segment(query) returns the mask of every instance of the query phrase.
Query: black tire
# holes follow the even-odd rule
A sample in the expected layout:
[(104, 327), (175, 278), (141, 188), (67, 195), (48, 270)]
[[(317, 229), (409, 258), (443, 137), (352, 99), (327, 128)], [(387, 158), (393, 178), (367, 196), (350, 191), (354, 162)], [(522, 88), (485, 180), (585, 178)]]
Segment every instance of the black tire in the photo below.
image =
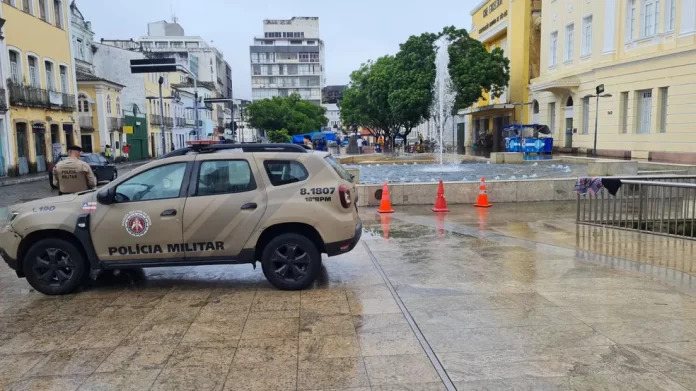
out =
[(24, 259), (23, 268), (26, 278), (31, 286), (38, 291), (47, 295), (62, 295), (70, 293), (77, 289), (86, 280), (88, 267), (82, 254), (71, 242), (61, 239), (44, 239), (37, 242), (29, 248)]
[(321, 267), (321, 255), (314, 243), (305, 236), (290, 233), (279, 235), (266, 244), (263, 250), (261, 262), (263, 272), (267, 280), (275, 287), (282, 290), (302, 290), (311, 285), (319, 275)]

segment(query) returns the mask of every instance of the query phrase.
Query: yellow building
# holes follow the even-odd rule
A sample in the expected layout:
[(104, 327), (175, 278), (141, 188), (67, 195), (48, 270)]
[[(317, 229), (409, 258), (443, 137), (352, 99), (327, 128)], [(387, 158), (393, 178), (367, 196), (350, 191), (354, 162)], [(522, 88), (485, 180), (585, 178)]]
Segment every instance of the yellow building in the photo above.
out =
[[(150, 156), (153, 157), (159, 156), (174, 149), (172, 130), (174, 126), (175, 110), (172, 108), (176, 106), (172, 99), (174, 90), (171, 86), (171, 82), (175, 82), (179, 81), (181, 77), (179, 73), (173, 72), (171, 73), (149, 73), (145, 75), (145, 93), (148, 100), (146, 111), (148, 117), (149, 125), (148, 129), (149, 133)], [(162, 90), (164, 113), (161, 109), (159, 99), (151, 99), (159, 96), (159, 77), (163, 78)], [(165, 146), (163, 153), (162, 138), (163, 131), (165, 138)]]
[(493, 151), (504, 149), (503, 126), (513, 123), (530, 123), (528, 86), (530, 79), (538, 76), (539, 68), (539, 60), (541, 0), (484, 0), (471, 11), (472, 25), (470, 36), (482, 42), (488, 49), (501, 48), (510, 62), (510, 82), (504, 94), (495, 100), (485, 97), (468, 109), (460, 111), (459, 114), (468, 116), (469, 132), (466, 138), (468, 145), (476, 144), (487, 132), (492, 143), (491, 147)]
[(8, 170), (9, 174), (22, 174), (46, 170), (55, 153), (64, 152), (67, 144), (79, 143), (76, 120), (75, 81), (73, 77), (73, 63), (70, 44), (68, 8), (64, 0), (6, 0), (1, 3), (3, 17), (6, 21), (4, 27), (5, 42), (10, 70), (8, 85), (10, 105), (10, 135), (9, 140), (10, 160)]
[[(534, 80), (530, 88), (533, 98), (539, 105), (539, 117), (550, 126), (554, 133), (557, 145), (582, 151), (592, 151), (594, 142), (595, 120), (598, 122), (597, 150), (599, 155), (642, 158), (666, 161), (696, 163), (696, 132), (692, 129), (696, 119), (696, 96), (693, 92), (696, 81), (696, 0), (606, 0), (598, 1), (576, 0), (544, 0), (543, 4), (541, 70), (541, 76)], [(603, 84), (606, 96), (599, 99), (599, 111), (594, 95), (596, 86)]]

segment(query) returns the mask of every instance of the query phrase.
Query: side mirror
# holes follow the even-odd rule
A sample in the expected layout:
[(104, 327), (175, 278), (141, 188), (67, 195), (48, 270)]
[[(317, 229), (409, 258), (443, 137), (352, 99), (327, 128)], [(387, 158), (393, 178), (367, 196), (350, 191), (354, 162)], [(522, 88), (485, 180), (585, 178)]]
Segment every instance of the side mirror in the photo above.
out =
[(97, 194), (97, 201), (101, 204), (106, 205), (113, 204), (115, 200), (114, 194), (115, 195), (114, 191), (115, 191), (113, 187), (109, 188), (100, 190)]

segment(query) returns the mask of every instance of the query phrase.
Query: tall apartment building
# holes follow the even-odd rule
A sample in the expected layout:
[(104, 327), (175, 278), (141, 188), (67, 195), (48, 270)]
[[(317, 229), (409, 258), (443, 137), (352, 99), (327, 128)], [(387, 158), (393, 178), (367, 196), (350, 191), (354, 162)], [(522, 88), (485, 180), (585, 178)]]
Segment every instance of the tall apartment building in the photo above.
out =
[[(694, 130), (696, 97), (693, 93), (696, 77), (693, 70), (696, 63), (696, 0), (605, 0), (601, 1), (569, 0), (561, 1), (543, 0), (541, 74), (530, 86), (533, 112), (541, 123), (547, 123), (554, 132), (558, 145), (581, 150), (592, 150), (594, 142), (595, 120), (598, 120), (598, 155), (653, 159), (664, 161), (696, 163), (696, 134)], [(609, 96), (600, 99), (598, 111), (596, 100), (590, 96), (601, 83)]]
[(319, 105), (322, 99), (322, 88), (325, 84), (324, 61), (324, 43), (320, 38), (318, 17), (294, 17), (288, 20), (264, 20), (264, 36), (254, 37), (254, 42), (250, 49), (252, 92), (253, 101), (279, 96), (284, 97), (294, 94), (298, 94), (304, 99)]

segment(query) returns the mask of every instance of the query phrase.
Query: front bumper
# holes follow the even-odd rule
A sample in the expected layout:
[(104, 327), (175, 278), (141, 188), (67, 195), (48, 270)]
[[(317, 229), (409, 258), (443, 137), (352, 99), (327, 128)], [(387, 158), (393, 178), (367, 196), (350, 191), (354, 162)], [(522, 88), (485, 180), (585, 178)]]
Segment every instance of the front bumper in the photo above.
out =
[(7, 263), (9, 267), (16, 271), (19, 270), (17, 258), (18, 246), (21, 240), (21, 237), (9, 228), (9, 225), (4, 227), (0, 227), (0, 257)]
[(329, 257), (347, 253), (353, 250), (359, 241), (361, 237), (362, 231), (362, 221), (358, 218), (353, 237), (349, 240), (330, 243), (325, 244), (326, 251)]

